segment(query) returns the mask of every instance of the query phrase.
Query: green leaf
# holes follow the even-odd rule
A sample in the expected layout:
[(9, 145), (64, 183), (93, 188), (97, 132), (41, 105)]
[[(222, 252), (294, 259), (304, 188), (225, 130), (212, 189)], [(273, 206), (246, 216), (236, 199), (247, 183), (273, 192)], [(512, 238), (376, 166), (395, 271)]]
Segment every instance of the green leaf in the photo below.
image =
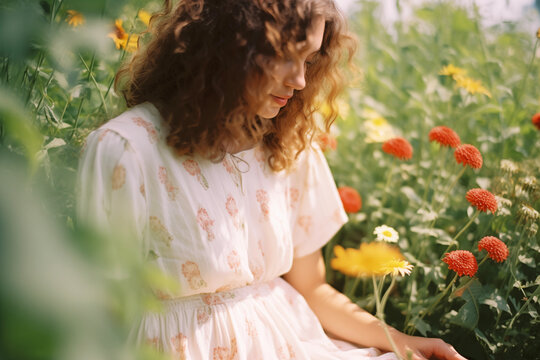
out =
[(496, 345), (491, 343), (486, 336), (480, 329), (476, 328), (474, 330), (476, 338), (479, 340), (480, 340), (494, 353), (497, 347)]
[[(479, 318), (479, 311), (476, 303), (473, 299), (466, 302), (460, 309), (455, 317), (450, 321), (457, 325), (471, 330), (475, 328), (478, 322)], [(466, 292), (470, 290), (467, 288)]]
[(427, 336), (427, 332), (430, 331), (431, 331), (431, 326), (427, 323), (421, 319), (417, 318), (414, 322), (414, 325), (417, 330), (424, 336)]
[(497, 309), (511, 313), (510, 307), (508, 305), (506, 301), (502, 296), (497, 293), (493, 293), (491, 297), (483, 300), (482, 299), (481, 303)]
[(10, 91), (0, 87), (0, 122), (4, 127), (8, 136), (18, 141), (24, 148), (31, 165), (35, 170), (36, 161), (35, 155), (40, 149), (42, 141), (42, 137), (32, 123), (31, 116), (26, 110), (20, 100), (13, 95)]
[(532, 268), (536, 268), (536, 264), (534, 258), (533, 258), (528, 254), (520, 254), (518, 257), (519, 261), (524, 264)]

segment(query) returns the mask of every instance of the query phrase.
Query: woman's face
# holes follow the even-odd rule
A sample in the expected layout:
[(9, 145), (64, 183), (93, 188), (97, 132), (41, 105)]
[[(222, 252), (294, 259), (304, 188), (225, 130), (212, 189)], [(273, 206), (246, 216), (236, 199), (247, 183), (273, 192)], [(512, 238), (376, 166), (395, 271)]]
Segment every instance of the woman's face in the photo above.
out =
[(301, 90), (306, 86), (305, 73), (307, 64), (316, 54), (321, 48), (325, 26), (325, 22), (322, 16), (314, 17), (312, 24), (306, 31), (306, 40), (295, 44), (298, 51), (297, 56), (291, 59), (276, 59), (272, 61), (269, 76), (269, 82), (264, 90), (263, 99), (263, 103), (256, 114), (263, 118), (272, 118), (276, 116), (281, 108), (287, 104), (287, 100), (294, 95), (294, 90)]

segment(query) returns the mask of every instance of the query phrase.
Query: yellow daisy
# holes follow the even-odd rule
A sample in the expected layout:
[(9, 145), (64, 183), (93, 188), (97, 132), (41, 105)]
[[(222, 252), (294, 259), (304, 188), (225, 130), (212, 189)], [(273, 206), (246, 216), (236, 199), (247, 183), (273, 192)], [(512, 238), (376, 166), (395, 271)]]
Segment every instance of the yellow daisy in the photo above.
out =
[(450, 64), (446, 66), (445, 66), (440, 70), (439, 75), (452, 76), (452, 77), (465, 75), (466, 71), (463, 69), (455, 66), (451, 64)]
[(483, 94), (491, 98), (491, 93), (482, 85), (480, 81), (461, 75), (457, 75), (453, 77), (456, 82), (458, 87), (465, 89), (468, 93), (474, 94), (478, 93)]
[(65, 20), (68, 24), (69, 25), (73, 27), (76, 27), (85, 23), (85, 19), (83, 15), (81, 13), (74, 10), (67, 10), (68, 15), (67, 15)]
[(355, 249), (351, 248), (345, 249), (339, 245), (334, 248), (335, 258), (331, 260), (331, 264), (332, 268), (352, 277), (369, 276), (373, 275), (378, 276), (390, 274), (394, 275), (401, 274), (409, 274), (412, 267), (404, 258), (398, 249), (385, 243), (376, 242), (370, 243), (362, 243), (359, 249)]
[(151, 15), (150, 13), (142, 9), (138, 11), (138, 18), (147, 26), (149, 26)]
[(109, 33), (108, 36), (113, 39), (114, 42), (117, 49), (124, 49), (129, 52), (132, 52), (138, 49), (138, 40), (139, 36), (136, 34), (130, 34), (126, 33), (122, 25), (123, 23), (122, 19), (117, 19), (115, 22), (114, 32)]

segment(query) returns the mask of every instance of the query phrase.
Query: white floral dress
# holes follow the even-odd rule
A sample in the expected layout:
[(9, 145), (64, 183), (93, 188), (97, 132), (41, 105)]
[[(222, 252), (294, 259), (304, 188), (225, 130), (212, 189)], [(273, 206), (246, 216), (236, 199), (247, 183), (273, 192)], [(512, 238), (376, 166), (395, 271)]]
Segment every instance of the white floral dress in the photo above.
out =
[(320, 150), (305, 150), (292, 171), (272, 172), (267, 163), (262, 150), (258, 147), (225, 157), (222, 162), (214, 162), (195, 156), (177, 156), (165, 143), (166, 127), (157, 109), (148, 102), (134, 107), (101, 127), (89, 135), (80, 163), (78, 182), (78, 215), (80, 220), (113, 228), (121, 225), (131, 234), (134, 244), (145, 258), (178, 283), (180, 292), (155, 291), (162, 303), (164, 311), (146, 314), (134, 330), (134, 337), (138, 343), (149, 343), (178, 359), (273, 359), (361, 359), (365, 358), (394, 359), (394, 354), (379, 355), (376, 349), (360, 349), (345, 342), (331, 340), (324, 332), (318, 320), (301, 295), (280, 277), (289, 270), (295, 257), (302, 257), (320, 249), (347, 220), (329, 168)]

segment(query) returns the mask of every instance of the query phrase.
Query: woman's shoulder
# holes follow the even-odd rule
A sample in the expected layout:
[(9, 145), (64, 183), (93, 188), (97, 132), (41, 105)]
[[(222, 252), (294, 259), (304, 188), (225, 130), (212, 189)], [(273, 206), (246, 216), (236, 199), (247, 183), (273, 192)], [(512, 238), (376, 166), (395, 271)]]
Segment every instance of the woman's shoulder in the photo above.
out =
[(99, 133), (110, 131), (114, 132), (118, 135), (134, 145), (137, 144), (143, 146), (146, 144), (150, 145), (158, 143), (163, 138), (164, 128), (162, 119), (156, 107), (150, 103), (142, 103), (128, 109), (118, 116), (108, 121), (94, 131)]

